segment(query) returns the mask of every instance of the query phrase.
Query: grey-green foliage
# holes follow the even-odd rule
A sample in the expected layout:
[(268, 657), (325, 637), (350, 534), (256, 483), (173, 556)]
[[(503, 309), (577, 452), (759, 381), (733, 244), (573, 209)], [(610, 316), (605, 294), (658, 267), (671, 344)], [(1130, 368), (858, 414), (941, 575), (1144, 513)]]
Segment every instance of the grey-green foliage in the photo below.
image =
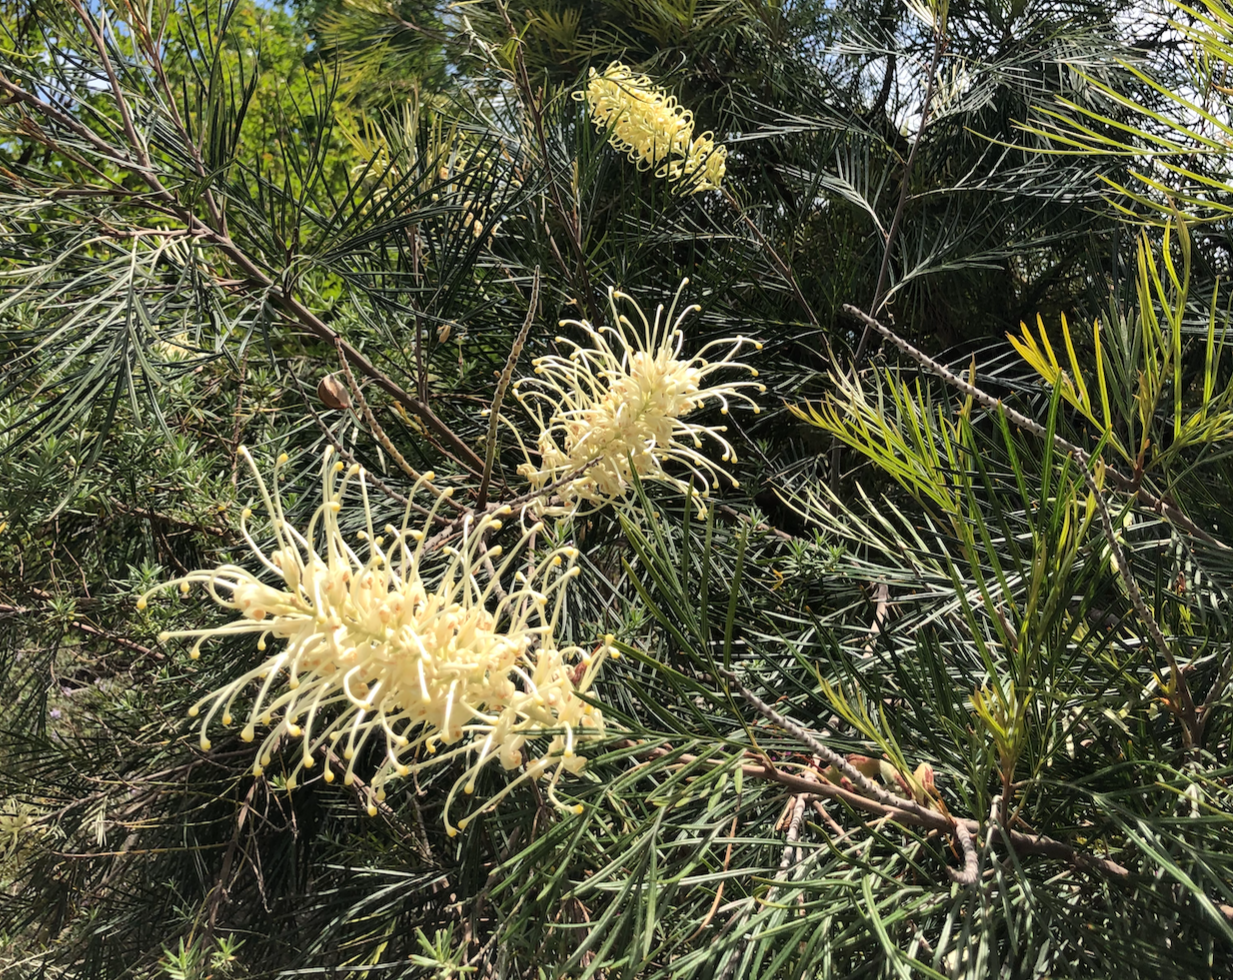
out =
[[(1223, 302), (1204, 280), (1154, 291), (1134, 243), (1097, 210), (1093, 166), (1001, 148), (1031, 105), (1091, 96), (1071, 67), (1126, 90), (1120, 113), (1163, 94), (1116, 66), (1137, 55), (1101, 4), (969, 4), (949, 11), (946, 55), (971, 78), (940, 103), (909, 174), (904, 135), (936, 37), (900, 5), (569, 4), (507, 13), (488, 3), (461, 11), (333, 7), (306, 59), (298, 22), (244, 3), (211, 1), (133, 9), (30, 2), (0, 14), (0, 397), (0, 678), (6, 710), (0, 726), (0, 966), (18, 976), (114, 977), (327, 975), (560, 977), (1195, 976), (1231, 974), (1226, 469), (1221, 430), (1177, 443), (1206, 396), (1227, 390)], [(198, 663), (160, 631), (222, 620), (212, 605), (166, 596), (139, 614), (133, 597), (182, 570), (251, 559), (235, 517), (257, 494), (234, 452), (291, 456), (283, 492), (292, 524), (313, 513), (319, 452), (333, 442), (384, 482), (373, 504), (395, 520), (412, 482), (390, 449), (473, 500), (495, 381), (524, 317), (533, 317), (519, 371), (555, 346), (559, 318), (602, 320), (606, 287), (623, 287), (650, 308), (687, 276), (703, 311), (688, 330), (687, 351), (734, 333), (762, 339), (763, 414), (728, 417), (742, 488), (725, 487), (707, 513), (649, 483), (628, 504), (555, 529), (583, 552), (561, 633), (587, 648), (611, 631), (625, 656), (607, 663), (594, 693), (614, 731), (561, 792), (585, 810), (563, 817), (528, 785), (450, 839), (440, 816), (453, 771), (404, 782), (373, 819), (346, 788), (311, 779), (293, 793), (251, 772), (251, 748), (219, 727), (207, 753), (187, 734), (186, 707), (257, 662), (251, 643), (211, 643)], [(1097, 391), (1087, 324), (1102, 316), (1112, 409), (1085, 413), (1055, 373), (1042, 380), (1009, 349), (980, 351), (972, 378), (1048, 428), (1036, 436), (885, 352), (857, 376), (842, 354), (860, 335), (839, 308), (870, 305), (905, 179), (885, 307), (909, 337), (977, 340), (1039, 309), (1059, 352), (1056, 308), (1068, 311), (1079, 349), (1057, 363)], [(655, 74), (730, 145), (729, 192), (682, 198), (611, 151), (569, 92), (617, 56)], [(807, 800), (792, 791), (828, 769), (799, 738), (762, 717), (723, 673), (729, 669), (762, 701), (932, 812), (975, 821), (976, 885), (955, 883), (963, 843), (951, 830), (883, 819), (849, 797)], [(1103, 492), (1133, 560), (1126, 566), (1207, 717), (1189, 747), (1177, 689), (1109, 554), (1079, 463), (1052, 441), (1059, 435), (1140, 480), (1157, 510), (1106, 478)], [(521, 452), (502, 426), (491, 495), (500, 502), (522, 493)], [(1135, 386), (1147, 350), (1165, 370), (1145, 402)], [(1006, 848), (997, 825), (1055, 843)], [(785, 409), (814, 399), (825, 434)], [(415, 79), (405, 74), (439, 42), (445, 55)], [(1195, 267), (1219, 257), (1216, 245), (1194, 235)], [(410, 22), (434, 33), (398, 58)], [(495, 793), (507, 776), (485, 770), (475, 798)], [(1135, 474), (1141, 434), (1158, 447)]]

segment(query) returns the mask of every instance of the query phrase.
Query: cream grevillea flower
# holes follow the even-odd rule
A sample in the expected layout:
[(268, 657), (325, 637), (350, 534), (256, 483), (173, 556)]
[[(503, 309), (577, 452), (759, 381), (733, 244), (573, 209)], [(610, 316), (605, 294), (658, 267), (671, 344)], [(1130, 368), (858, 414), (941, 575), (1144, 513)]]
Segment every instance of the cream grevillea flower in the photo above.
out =
[(596, 130), (609, 133), (609, 143), (643, 170), (651, 170), (690, 193), (719, 189), (725, 175), (727, 150), (722, 144), (716, 146), (711, 131), (693, 137), (693, 114), (645, 76), (635, 74), (623, 64), (613, 62), (601, 74), (591, 68), (586, 89), (575, 94), (575, 98), (586, 101)]
[[(753, 380), (708, 384), (710, 376), (735, 367), (756, 376), (758, 372), (735, 359), (746, 345), (761, 350), (761, 344), (743, 337), (713, 341), (689, 358), (684, 358), (682, 322), (698, 305), (675, 312), (687, 280), (683, 281), (667, 314), (661, 304), (652, 323), (629, 295), (608, 289), (613, 327), (596, 328), (586, 321), (561, 321), (561, 326), (574, 326), (584, 335), (585, 343), (558, 336), (555, 341), (573, 348), (569, 356), (550, 355), (534, 360), (536, 378), (519, 380), (513, 388), (517, 399), (537, 421), (540, 430), (534, 455), (522, 444), (527, 460), (518, 470), (538, 490), (554, 484), (559, 504), (540, 507), (549, 514), (585, 513), (627, 497), (635, 470), (640, 479), (664, 482), (684, 491), (688, 483), (666, 471), (666, 462), (677, 461), (712, 488), (718, 488), (720, 475), (739, 483), (700, 452), (704, 436), (719, 446), (722, 462), (736, 462), (736, 452), (723, 434), (727, 427), (686, 422), (683, 417), (714, 400), (726, 416), (730, 399), (740, 399), (759, 412), (757, 404), (744, 389), (766, 390)], [(637, 315), (637, 324), (618, 310), (618, 300), (629, 304)], [(721, 353), (715, 360), (705, 358), (709, 352)]]
[[(300, 756), (286, 782), (293, 789), (302, 772), (322, 762), (326, 783), (337, 778), (330, 761), (342, 768), (345, 785), (355, 782), (355, 766), (371, 741), (382, 758), (367, 785), (369, 812), (375, 814), (389, 779), (454, 759), (467, 764), (445, 801), (445, 823), (452, 836), (449, 808), (458, 793), (473, 794), (477, 775), (490, 760), (523, 772), (478, 809), (493, 807), (520, 781), (549, 774), (548, 797), (562, 807), (554, 791), (562, 771), (579, 772), (586, 760), (575, 751), (580, 741), (603, 733), (603, 715), (581, 698), (612, 643), (609, 636), (593, 656), (575, 647), (559, 647), (553, 637), (568, 581), (578, 573), (575, 548), (560, 547), (533, 564), (529, 541), (542, 525), (525, 526), (508, 552), (483, 540), (498, 531), (509, 511), (462, 519), (455, 544), (426, 553), (426, 530), (450, 490), (441, 493), (423, 527), (408, 528), (409, 507), (400, 528), (374, 529), (363, 470), (332, 461), (327, 448), (322, 475), (322, 501), (303, 535), (285, 519), (277, 487), (278, 472), (288, 457), (279, 456), (271, 494), (246, 449), (241, 450), (258, 482), (275, 540), (268, 554), (253, 539), (244, 510), (240, 529), (264, 573), (257, 575), (235, 564), (194, 572), (170, 583), (186, 593), (199, 583), (217, 604), (238, 612), (240, 617), (219, 627), (166, 633), (163, 637), (194, 637), (193, 659), (207, 638), (252, 633), (261, 652), (274, 639), (280, 648), (257, 667), (202, 699), (189, 713), (195, 718), (206, 708), (200, 727), (201, 748), (209, 749), (208, 728), (215, 718), (232, 725), (234, 704), (252, 685), (258, 688), (240, 737), (252, 742), (260, 726), (269, 728), (256, 754), (253, 773), (261, 775), (284, 736), (300, 740)], [(357, 536), (368, 552), (363, 560), (344, 538), (338, 516), (351, 483), (357, 483), (367, 525)], [(553, 732), (539, 756), (523, 764), (532, 742), (545, 732)], [(495, 575), (484, 576), (485, 559), (494, 564)], [(515, 563), (532, 569), (510, 574)]]

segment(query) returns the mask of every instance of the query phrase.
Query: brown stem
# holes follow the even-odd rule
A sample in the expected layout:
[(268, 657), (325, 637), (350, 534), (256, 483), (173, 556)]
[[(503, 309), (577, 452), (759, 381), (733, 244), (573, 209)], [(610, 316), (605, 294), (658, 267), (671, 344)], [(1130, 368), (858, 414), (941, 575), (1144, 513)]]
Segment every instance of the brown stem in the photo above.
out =
[[(374, 436), (385, 450), (389, 453), (396, 463), (411, 480), (418, 481), (422, 475), (411, 466), (390, 439), (378, 422), (350, 369), (345, 355), (340, 346), (339, 351), (339, 360), (349, 387), (358, 405)], [(457, 511), (464, 511), (465, 507), (447, 496), (445, 501)], [(440, 497), (440, 491), (429, 482), (424, 487)], [(455, 462), (460, 462), (452, 456)]]
[[(842, 308), (845, 313), (863, 322), (928, 371), (990, 410), (1004, 413), (1005, 417), (1016, 426), (1041, 437), (1048, 436), (1045, 427), (966, 381), (915, 347), (892, 330), (854, 306), (846, 303)], [(1104, 470), (1106, 478), (1113, 480), (1119, 490), (1133, 494), (1140, 503), (1164, 517), (1190, 535), (1215, 548), (1227, 551), (1229, 547), (1195, 524), (1174, 505), (1150, 492), (1142, 486), (1141, 477), (1130, 478), (1106, 464)], [(1053, 439), (1055, 446), (1075, 456), (1076, 460), (1086, 465), (1091, 456), (1083, 449), (1055, 433)]]
[(796, 276), (791, 268), (744, 210), (736, 199), (726, 187), (719, 188), (725, 199), (736, 214), (753, 233), (779, 270), (791, 288), (797, 301), (813, 327), (820, 329), (819, 321), (803, 293)]
[[(887, 233), (877, 281), (869, 310), (871, 316), (877, 313), (884, 299), (892, 256), (910, 194), (911, 179), (917, 154), (924, 137), (930, 118), (938, 68), (946, 46), (946, 39), (940, 26), (935, 30), (933, 56), (930, 65), (921, 121), (904, 165), (899, 198)], [(842, 449), (837, 436), (832, 441), (829, 481), (832, 492), (839, 489)], [(859, 372), (871, 334), (871, 328), (866, 323), (851, 364), (853, 373)]]
[[(972, 819), (951, 817), (936, 811), (914, 812), (875, 800), (832, 783), (809, 776), (798, 776), (776, 768), (749, 751), (744, 755), (749, 761), (741, 765), (743, 776), (772, 781), (793, 792), (834, 799), (881, 819), (888, 819), (905, 826), (916, 826), (946, 834), (952, 833), (955, 825), (962, 823), (969, 834), (979, 834), (979, 822)], [(1111, 878), (1124, 881), (1130, 879), (1131, 871), (1111, 860), (1099, 858), (1077, 850), (1063, 842), (1038, 834), (1028, 834), (1003, 828), (998, 831), (1017, 855), (1038, 855), (1063, 862), (1079, 870), (1099, 873)], [(661, 758), (674, 752), (672, 747), (662, 746), (646, 750), (641, 756), (647, 759)], [(674, 755), (674, 763), (682, 766), (697, 762), (699, 757), (688, 754)], [(721, 765), (723, 760), (709, 761), (704, 764)]]
[(537, 311), (540, 289), (540, 270), (538, 265), (534, 272), (527, 315), (518, 334), (515, 339), (498, 383), (489, 411), (490, 417), (483, 474), (475, 505), (478, 511), (485, 506), (496, 455), (499, 415), (503, 399), (511, 380), (513, 371), (525, 343)]
[(600, 319), (593, 293), (581, 240), (581, 223), (577, 211), (568, 212), (561, 197), (556, 175), (549, 168), (549, 147), (541, 110), (534, 91), (522, 52), (521, 39), (510, 18), (506, 4), (500, 1), (497, 6), (509, 33), (514, 49), (515, 85), (521, 101), (530, 117), (540, 153), (548, 173), (548, 188), (550, 201), (566, 231), (574, 261), (573, 269), (565, 262), (545, 224), (551, 247), (565, 274), (569, 276), (592, 323), (599, 323)]
[[(876, 314), (884, 298), (892, 254), (910, 193), (910, 183), (916, 157), (930, 120), (937, 72), (947, 45), (946, 39), (940, 28), (935, 31), (933, 57), (930, 65), (921, 122), (905, 162), (899, 198), (886, 239), (879, 274), (869, 312), (871, 316)], [(870, 336), (870, 330), (867, 324), (853, 358), (853, 369), (858, 370)]]
[[(132, 143), (131, 150), (137, 154), (136, 162), (130, 155), (127, 162), (151, 189), (156, 203), (187, 226), (189, 231), (210, 242), (243, 271), (250, 281), (245, 285), (255, 286), (280, 310), (321, 340), (340, 347), (355, 366), (458, 452), (465, 467), (478, 477), (482, 475), (483, 460), (438, 417), (424, 400), (413, 396), (404, 390), (305, 306), (290, 292), (268, 275), (221, 229), (213, 227), (183, 205), (151, 169), (145, 150), (130, 123), (126, 128), (126, 134)], [(97, 150), (112, 159), (124, 157), (89, 129), (55, 107), (0, 75), (0, 88), (16, 100), (38, 111), (88, 142)], [(127, 104), (117, 83), (113, 90), (124, 118), (128, 118)], [(79, 8), (79, 14), (93, 33), (87, 13)]]

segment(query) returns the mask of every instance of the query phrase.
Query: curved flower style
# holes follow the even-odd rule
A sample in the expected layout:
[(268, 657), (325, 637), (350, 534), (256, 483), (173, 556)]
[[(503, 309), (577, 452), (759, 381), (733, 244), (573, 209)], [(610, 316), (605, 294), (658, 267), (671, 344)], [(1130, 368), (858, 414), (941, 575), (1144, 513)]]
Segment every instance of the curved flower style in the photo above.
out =
[[(738, 487), (738, 481), (699, 452), (704, 435), (720, 445), (722, 462), (736, 462), (736, 452), (723, 435), (727, 427), (684, 422), (683, 416), (716, 399), (726, 415), (730, 399), (741, 399), (758, 412), (760, 406), (742, 390), (751, 387), (763, 393), (766, 387), (750, 380), (707, 385), (708, 376), (727, 368), (741, 368), (756, 376), (757, 371), (735, 359), (746, 344), (761, 350), (761, 344), (743, 337), (713, 341), (688, 360), (680, 358), (684, 339), (680, 324), (699, 306), (689, 306), (676, 315), (677, 304), (689, 279), (684, 279), (666, 316), (663, 305), (658, 306), (653, 324), (628, 294), (608, 289), (613, 328), (596, 328), (586, 321), (560, 321), (583, 331), (590, 345), (584, 346), (561, 336), (555, 339), (574, 348), (568, 357), (550, 355), (534, 360), (536, 378), (519, 380), (514, 386), (515, 397), (539, 421), (538, 467), (523, 443), (527, 461), (517, 470), (538, 490), (555, 484), (560, 506), (542, 507), (546, 514), (587, 513), (624, 498), (631, 488), (633, 471), (642, 479), (668, 483), (684, 492), (688, 483), (665, 472), (664, 461), (677, 460), (714, 489), (722, 474)], [(617, 300), (627, 301), (638, 315), (638, 326), (618, 311)], [(728, 348), (718, 360), (705, 360), (706, 352)]]
[(654, 169), (656, 176), (666, 179), (688, 193), (719, 189), (725, 175), (727, 151), (722, 144), (716, 146), (711, 132), (693, 137), (693, 115), (645, 76), (635, 74), (625, 65), (613, 62), (601, 74), (591, 68), (587, 88), (574, 96), (587, 102), (593, 123), (598, 131), (609, 133), (609, 143), (643, 170)]
[[(517, 571), (507, 592), (498, 583), (516, 560), (529, 559), (528, 542), (542, 525), (527, 527), (507, 556), (498, 544), (484, 548), (484, 537), (500, 528), (510, 509), (462, 521), (459, 543), (441, 549), (445, 566), (427, 572), (426, 531), (449, 490), (440, 494), (423, 528), (408, 529), (409, 506), (401, 530), (387, 524), (382, 535), (375, 534), (362, 468), (332, 462), (329, 448), (323, 461), (322, 501), (303, 535), (286, 521), (277, 490), (271, 495), (246, 448), (239, 450), (255, 474), (277, 541), (268, 555), (254, 541), (243, 512), (240, 530), (266, 573), (263, 579), (234, 564), (192, 573), (158, 588), (176, 585), (185, 593), (199, 583), (213, 600), (241, 617), (219, 627), (165, 633), (164, 637), (196, 637), (190, 656), (197, 658), (204, 640), (223, 635), (256, 634), (262, 652), (271, 636), (286, 643), (259, 666), (202, 699), (189, 712), (193, 718), (209, 705), (199, 729), (202, 749), (211, 747), (206, 731), (217, 714), (230, 726), (234, 701), (256, 680), (261, 684), (240, 737), (252, 742), (258, 725), (271, 726), (257, 753), (253, 774), (261, 776), (282, 736), (301, 739), (302, 754), (286, 782), (293, 789), (301, 772), (324, 760), (324, 780), (332, 783), (341, 756), (347, 786), (355, 781), (354, 766), (370, 738), (383, 742), (385, 757), (365, 789), (370, 814), (375, 814), (388, 779), (463, 756), (470, 763), (449, 792), (445, 808), (446, 830), (454, 834), (448, 811), (458, 791), (473, 794), (477, 773), (495, 757), (507, 771), (522, 765), (528, 742), (547, 730), (556, 732), (539, 758), (478, 809), (494, 807), (518, 782), (552, 772), (547, 795), (560, 808), (555, 788), (562, 771), (579, 772), (586, 760), (575, 752), (578, 741), (603, 733), (603, 715), (582, 699), (611, 643), (609, 636), (592, 657), (575, 647), (558, 648), (553, 636), (569, 579), (577, 575), (575, 548), (558, 548), (528, 573)], [(338, 521), (348, 483), (357, 478), (368, 527), (357, 536), (367, 544), (368, 558), (362, 561), (344, 539)], [(501, 562), (482, 587), (478, 576), (485, 560)], [(275, 467), (275, 480), (288, 457), (281, 455)], [(425, 473), (415, 490), (433, 478)]]

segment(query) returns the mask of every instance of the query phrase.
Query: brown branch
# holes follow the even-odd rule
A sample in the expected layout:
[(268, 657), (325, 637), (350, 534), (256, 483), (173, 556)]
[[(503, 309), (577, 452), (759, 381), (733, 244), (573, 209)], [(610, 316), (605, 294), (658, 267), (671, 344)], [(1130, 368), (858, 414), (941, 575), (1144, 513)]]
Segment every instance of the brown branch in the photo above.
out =
[[(1085, 481), (1097, 504), (1103, 531), (1117, 566), (1115, 570), (1126, 587), (1137, 614), (1147, 627), (1157, 651), (1170, 669), (1174, 685), (1181, 700), (1180, 710), (1175, 711), (1182, 725), (1188, 748), (1195, 748), (1198, 718), (1188, 684), (1172, 653), (1155, 617), (1144, 601), (1116, 536), (1116, 530), (1094, 471), (1095, 460), (1088, 452), (1054, 432), (1051, 437), (1054, 445), (1071, 454), (1081, 466)], [(1006, 406), (1003, 402), (958, 376), (875, 319), (846, 303), (842, 309), (882, 335), (921, 366), (992, 411), (1000, 413), (1020, 427), (1042, 438), (1050, 438), (1049, 431), (1034, 420)], [(1124, 490), (1131, 493), (1163, 515), (1169, 510), (1169, 517), (1189, 532), (1226, 550), (1226, 546), (1198, 528), (1176, 508), (1146, 491), (1139, 478), (1128, 478), (1106, 465), (1103, 472)]]
[(740, 219), (749, 227), (788, 283), (798, 303), (814, 328), (821, 329), (815, 314), (807, 300), (792, 269), (768, 240), (726, 187), (721, 187), (720, 190), (729, 205)]
[(126, 638), (108, 632), (84, 622), (75, 620), (70, 623), (71, 627), (92, 636), (98, 637), (116, 645), (134, 652), (159, 660), (165, 659), (165, 654), (159, 651), (148, 648)]
[[(131, 166), (153, 192), (155, 200), (149, 203), (171, 214), (188, 226), (190, 232), (214, 245), (246, 274), (247, 280), (244, 284), (251, 290), (254, 285), (283, 313), (320, 339), (343, 350), (352, 363), (459, 453), (465, 467), (478, 477), (482, 475), (483, 462), (473, 450), (436, 415), (426, 401), (411, 395), (381, 371), (357, 349), (352, 346), (286, 289), (272, 278), (232, 240), (225, 230), (213, 227), (183, 205), (150, 168), (144, 149), (133, 131), (130, 137), (139, 160), (118, 155), (116, 150), (87, 128), (50, 104), (0, 75), (0, 88), (12, 98), (36, 110), (86, 141), (105, 156)], [(123, 112), (127, 114), (127, 105), (118, 89), (115, 94)], [(83, 10), (78, 14), (89, 19)]]
[[(396, 463), (408, 477), (415, 481), (421, 480), (421, 474), (411, 466), (390, 439), (378, 422), (350, 369), (345, 354), (340, 346), (338, 350), (339, 360), (349, 387), (357, 402), (365, 419), (368, 423), (373, 434), (384, 449), (391, 454)], [(442, 493), (430, 482), (425, 484), (426, 489), (440, 497)], [(446, 501), (457, 510), (465, 510), (462, 505), (447, 496)], [(456, 462), (463, 465), (453, 454), (444, 453)]]
[(121, 501), (113, 499), (109, 502), (111, 507), (122, 514), (140, 517), (152, 522), (156, 521), (184, 529), (186, 531), (193, 531), (224, 539), (228, 536), (226, 531), (216, 527), (196, 523), (138, 506), (129, 505)]
[(486, 502), (495, 459), (500, 410), (504, 396), (509, 386), (514, 368), (521, 353), (537, 311), (540, 289), (540, 270), (537, 265), (534, 272), (527, 315), (521, 328), (515, 339), (500, 378), (489, 410), (490, 416), (485, 459), (483, 474), (475, 505), (477, 509), (482, 509)]
[(549, 161), (550, 153), (542, 113), (531, 82), (522, 49), (522, 39), (510, 19), (506, 3), (498, 2), (497, 7), (503, 19), (513, 45), (514, 74), (515, 88), (531, 120), (539, 150), (549, 177), (548, 184), (549, 198), (566, 231), (576, 267), (571, 269), (561, 256), (545, 219), (545, 227), (552, 250), (563, 270), (573, 281), (575, 292), (581, 294), (580, 301), (592, 322), (599, 323), (599, 316), (594, 297), (581, 240), (581, 222), (576, 208), (572, 213), (568, 212), (560, 195), (556, 174), (550, 172)]
[[(793, 793), (804, 793), (839, 801), (881, 819), (887, 819), (906, 827), (919, 827), (945, 834), (951, 834), (955, 825), (962, 824), (969, 833), (974, 835), (980, 832), (980, 823), (974, 819), (949, 817), (937, 811), (925, 810), (910, 810), (883, 803), (824, 780), (788, 773), (771, 765), (752, 752), (746, 751), (745, 756), (749, 761), (741, 765), (743, 776), (775, 782)], [(1131, 874), (1129, 870), (1113, 861), (1096, 857), (1080, 851), (1063, 842), (1038, 834), (1030, 834), (1002, 829), (1000, 833), (1017, 855), (1036, 855), (1060, 861), (1082, 871), (1098, 873), (1117, 880), (1128, 880)], [(687, 765), (698, 761), (698, 757), (688, 754), (675, 755), (671, 747), (663, 746), (648, 749), (641, 755), (648, 760), (674, 754), (674, 764)], [(707, 760), (706, 765), (720, 765), (724, 762)]]
[(964, 858), (964, 867), (961, 872), (948, 866), (947, 871), (952, 881), (963, 886), (971, 886), (977, 883), (979, 876), (979, 866), (976, 852), (971, 833), (965, 824), (961, 822), (956, 822), (954, 836), (960, 846), (960, 850)]
[[(304, 405), (312, 417), (315, 424), (342, 459), (349, 465), (359, 465), (357, 460), (342, 444), (320, 416), (305, 393), (303, 387), (297, 380), (295, 386)], [(385, 483), (370, 472), (366, 472), (366, 479), (371, 482), (381, 491), (396, 501), (424, 516), (430, 515), (429, 509), (417, 504)]]

